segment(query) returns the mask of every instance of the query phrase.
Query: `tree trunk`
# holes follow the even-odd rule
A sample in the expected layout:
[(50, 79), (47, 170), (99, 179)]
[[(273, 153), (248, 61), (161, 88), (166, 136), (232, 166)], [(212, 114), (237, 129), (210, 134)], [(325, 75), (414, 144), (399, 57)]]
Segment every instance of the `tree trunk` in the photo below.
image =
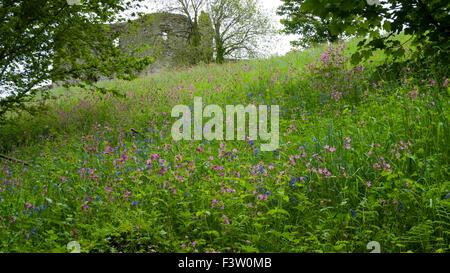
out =
[(223, 44), (220, 40), (218, 43), (216, 39), (216, 63), (222, 64), (223, 63), (224, 63), (225, 58), (224, 53), (225, 55), (225, 47), (224, 49)]
[(191, 35), (190, 40), (193, 47), (199, 47), (201, 43), (201, 36), (199, 27), (198, 23), (194, 22), (193, 21), (191, 28)]

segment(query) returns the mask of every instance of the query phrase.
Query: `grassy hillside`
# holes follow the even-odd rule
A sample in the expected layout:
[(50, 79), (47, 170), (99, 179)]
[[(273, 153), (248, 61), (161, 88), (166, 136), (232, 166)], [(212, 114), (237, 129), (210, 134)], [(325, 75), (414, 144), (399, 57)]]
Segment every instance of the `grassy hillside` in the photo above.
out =
[[(0, 129), (0, 148), (10, 156), (28, 162), (29, 166), (5, 160), (0, 161), (0, 252), (65, 252), (68, 241), (78, 241), (83, 252), (367, 252), (366, 245), (371, 241), (380, 242), (382, 252), (448, 252), (450, 216), (449, 184), (449, 93), (447, 76), (439, 70), (425, 71), (405, 66), (399, 73), (387, 65), (385, 69), (375, 69), (386, 61), (382, 55), (356, 68), (347, 61), (356, 41), (346, 45), (323, 46), (303, 52), (290, 53), (286, 56), (221, 65), (206, 65), (173, 73), (162, 73), (128, 82), (117, 81), (101, 82), (102, 86), (119, 88), (126, 94), (125, 98), (96, 94), (77, 89), (55, 91), (56, 97), (45, 101), (49, 110), (34, 117), (22, 116), (14, 118)], [(280, 147), (272, 152), (261, 152), (259, 141), (173, 141), (170, 134), (172, 125), (171, 110), (177, 103), (192, 106), (194, 96), (202, 96), (204, 104), (233, 105), (279, 105), (281, 110), (280, 123)]]

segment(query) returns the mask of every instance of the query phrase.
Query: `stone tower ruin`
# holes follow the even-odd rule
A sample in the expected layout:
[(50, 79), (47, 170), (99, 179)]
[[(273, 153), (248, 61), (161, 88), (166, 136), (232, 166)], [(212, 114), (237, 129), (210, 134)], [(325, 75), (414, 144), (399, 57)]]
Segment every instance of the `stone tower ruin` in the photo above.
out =
[(148, 14), (137, 20), (132, 22), (132, 24), (126, 22), (118, 24), (110, 25), (110, 29), (122, 33), (118, 43), (124, 52), (129, 51), (129, 45), (136, 46), (148, 46), (141, 54), (155, 58), (155, 62), (150, 65), (144, 73), (154, 73), (170, 67), (189, 65), (191, 56), (189, 54), (202, 54), (202, 60), (207, 61), (212, 59), (213, 51), (212, 27), (206, 23), (200, 24), (201, 36), (202, 34), (200, 50), (203, 52), (189, 52), (189, 46), (190, 28), (189, 19), (185, 16), (180, 14), (164, 13)]

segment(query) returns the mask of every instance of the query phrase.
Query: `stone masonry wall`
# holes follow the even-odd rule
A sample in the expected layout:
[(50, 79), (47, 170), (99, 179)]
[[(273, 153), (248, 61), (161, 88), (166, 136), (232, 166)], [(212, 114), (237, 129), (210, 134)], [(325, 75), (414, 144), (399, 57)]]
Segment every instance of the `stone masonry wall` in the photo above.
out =
[[(163, 13), (154, 13), (146, 15), (142, 18), (135, 21), (132, 24), (126, 23), (111, 25), (111, 29), (123, 33), (119, 42), (120, 47), (126, 52), (129, 51), (128, 46), (138, 46), (145, 45), (149, 47), (141, 53), (147, 56), (155, 57), (155, 62), (150, 65), (144, 73), (151, 73), (158, 72), (169, 67), (187, 64), (187, 61), (179, 57), (180, 51), (187, 49), (190, 32), (190, 25), (187, 17), (179, 14)], [(203, 35), (202, 43), (206, 44), (202, 47), (212, 48), (212, 36), (209, 41), (209, 35)]]

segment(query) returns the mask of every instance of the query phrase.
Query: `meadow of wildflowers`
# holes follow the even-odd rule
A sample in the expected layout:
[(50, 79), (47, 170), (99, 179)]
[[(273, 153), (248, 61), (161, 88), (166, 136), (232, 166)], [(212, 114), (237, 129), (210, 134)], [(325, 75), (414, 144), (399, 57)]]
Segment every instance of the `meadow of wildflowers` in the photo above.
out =
[[(387, 63), (382, 70), (378, 68), (385, 61), (382, 55), (355, 67), (348, 60), (355, 42), (347, 44), (338, 44), (272, 58), (219, 65), (206, 65), (176, 72), (151, 75), (131, 82), (111, 81), (99, 83), (106, 87), (114, 86), (122, 90), (126, 97), (97, 94), (75, 88), (70, 91), (56, 90), (54, 98), (47, 99), (48, 110), (33, 117), (18, 115), (0, 129), (0, 148), (10, 156), (25, 161), (30, 165), (0, 160), (0, 252), (66, 252), (67, 242), (78, 241), (82, 252), (367, 252), (367, 244), (372, 241), (379, 242), (382, 252), (449, 252), (450, 214), (448, 77), (439, 70), (425, 72), (414, 66), (395, 71)], [(205, 104), (230, 105), (280, 105), (280, 146), (272, 152), (259, 151), (259, 141), (172, 141), (170, 109), (179, 103), (193, 107), (193, 99), (201, 96)]]

